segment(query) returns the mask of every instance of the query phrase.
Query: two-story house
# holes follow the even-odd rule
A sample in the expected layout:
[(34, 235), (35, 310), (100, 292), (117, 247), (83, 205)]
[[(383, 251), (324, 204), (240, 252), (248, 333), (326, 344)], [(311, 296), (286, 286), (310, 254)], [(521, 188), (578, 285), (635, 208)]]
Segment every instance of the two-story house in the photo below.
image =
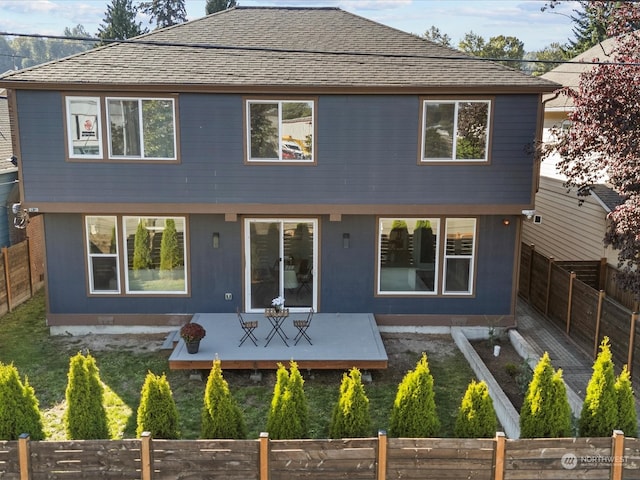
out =
[(553, 91), (558, 85), (482, 59), (475, 58), (335, 8), (236, 8), (1, 77), (0, 86), (8, 89), (22, 181), (22, 208), (45, 217), (47, 268), (47, 319), (54, 333), (82, 325), (167, 327), (184, 321), (196, 312), (262, 311), (277, 296), (284, 296), (291, 311), (372, 312), (379, 324), (511, 324), (514, 318), (522, 209), (532, 209), (537, 172), (531, 147), (540, 135), (541, 95)]

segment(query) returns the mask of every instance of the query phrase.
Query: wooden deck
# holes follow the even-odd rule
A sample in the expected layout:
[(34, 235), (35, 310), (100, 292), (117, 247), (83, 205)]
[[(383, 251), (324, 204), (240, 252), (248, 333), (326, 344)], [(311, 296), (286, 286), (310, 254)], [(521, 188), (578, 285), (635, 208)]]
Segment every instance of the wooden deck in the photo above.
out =
[(284, 323), (284, 331), (289, 338), (287, 347), (277, 334), (266, 347), (266, 339), (271, 327), (269, 321), (261, 314), (242, 314), (246, 320), (257, 320), (260, 324), (254, 332), (258, 340), (257, 348), (249, 339), (240, 347), (238, 345), (243, 333), (235, 313), (200, 313), (194, 315), (192, 321), (199, 323), (206, 329), (207, 334), (201, 342), (199, 351), (195, 354), (189, 354), (183, 341), (177, 337), (178, 342), (169, 358), (169, 366), (171, 370), (184, 369), (209, 370), (215, 357), (220, 358), (222, 369), (277, 369), (278, 362), (288, 366), (289, 361), (294, 360), (300, 369), (348, 369), (355, 367), (362, 369), (387, 369), (388, 358), (373, 314), (316, 313), (307, 332), (313, 344), (312, 346), (303, 338), (297, 345), (293, 346), (293, 339), (298, 331), (293, 325), (293, 319), (306, 319), (306, 313), (291, 313)]

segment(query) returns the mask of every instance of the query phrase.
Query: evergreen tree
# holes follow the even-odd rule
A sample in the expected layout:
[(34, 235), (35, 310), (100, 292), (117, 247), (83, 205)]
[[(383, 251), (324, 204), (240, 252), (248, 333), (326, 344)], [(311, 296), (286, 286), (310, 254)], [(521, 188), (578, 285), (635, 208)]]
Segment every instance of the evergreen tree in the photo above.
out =
[(140, 220), (138, 224), (134, 238), (133, 267), (133, 271), (147, 269), (152, 265), (150, 242), (150, 235), (145, 225), (144, 221)]
[(44, 440), (44, 435), (41, 414), (39, 410), (39, 405), (33, 389), (25, 378), (24, 384), (20, 379), (15, 365), (6, 365), (0, 362), (0, 440), (17, 440), (22, 433), (29, 433), (31, 440)]
[(132, 0), (112, 0), (112, 4), (108, 5), (103, 22), (98, 28), (98, 37), (104, 41), (99, 44), (104, 45), (108, 43), (104, 40), (122, 40), (138, 36), (147, 32), (147, 29), (142, 27), (141, 22), (136, 23), (137, 8), (132, 4)]
[(343, 438), (366, 437), (371, 435), (371, 420), (369, 400), (366, 395), (363, 385), (360, 370), (354, 367), (347, 373), (343, 374), (338, 401), (334, 407), (330, 424), (329, 432), (330, 438)]
[(178, 427), (178, 412), (169, 383), (165, 375), (158, 376), (148, 371), (141, 392), (141, 397), (140, 404), (137, 411), (137, 436), (140, 437), (142, 433), (146, 431), (150, 432), (153, 438), (174, 439), (179, 438)]
[(426, 353), (423, 353), (414, 370), (409, 371), (404, 377), (398, 388), (390, 416), (390, 435), (397, 437), (407, 437), (418, 438), (435, 436), (439, 432), (440, 424), (437, 414), (435, 402), (434, 383), (428, 364)]
[(182, 261), (182, 256), (180, 250), (180, 246), (178, 241), (178, 237), (174, 219), (168, 218), (165, 222), (165, 227), (162, 234), (160, 254), (160, 271), (171, 271), (176, 267), (181, 265)]
[(215, 358), (205, 389), (204, 402), (202, 413), (201, 437), (208, 439), (216, 438), (223, 439), (244, 439), (246, 436), (246, 428), (242, 412), (236, 401), (232, 396), (229, 389), (228, 384), (223, 377), (220, 360)]
[(562, 378), (562, 370), (554, 371), (548, 354), (546, 351), (535, 368), (520, 413), (521, 438), (544, 438), (565, 437), (571, 435), (571, 410), (567, 398), (566, 387)]
[(68, 438), (73, 440), (80, 439), (108, 439), (109, 435), (106, 412), (103, 402), (103, 388), (95, 360), (90, 354), (84, 355), (79, 353), (70, 359), (70, 364), (68, 376), (68, 382), (65, 395), (67, 406), (63, 419)]
[(618, 2), (614, 1), (604, 2), (580, 1), (581, 9), (576, 9), (571, 17), (574, 25), (572, 29), (575, 38), (569, 41), (568, 45), (571, 58), (576, 56), (601, 42), (609, 37), (607, 31), (614, 18), (613, 11), (618, 8)]
[(484, 381), (476, 382), (474, 379), (469, 385), (462, 400), (456, 420), (454, 430), (456, 437), (463, 438), (490, 438), (494, 436), (496, 432), (498, 423), (492, 399), (491, 399), (487, 385)]
[(206, 15), (208, 15), (216, 12), (225, 10), (237, 6), (237, 0), (207, 0), (205, 8)]
[(278, 369), (276, 375), (277, 379), (272, 400), (267, 422), (267, 428), (270, 438), (277, 439), (285, 439), (306, 438), (308, 434), (308, 404), (303, 387), (304, 381), (297, 367), (296, 363), (291, 361), (289, 374), (283, 364), (278, 364)]
[(593, 372), (588, 384), (579, 422), (579, 434), (584, 437), (600, 437), (611, 436), (618, 423), (618, 404), (615, 386), (615, 377), (609, 341), (608, 337), (604, 337), (600, 345), (600, 351), (593, 365)]
[(617, 400), (618, 414), (617, 429), (622, 430), (627, 437), (636, 437), (638, 432), (637, 425), (637, 415), (630, 374), (625, 364), (621, 373), (618, 377), (615, 384), (615, 388)]
[(140, 3), (140, 9), (150, 17), (150, 23), (156, 22), (157, 28), (162, 28), (182, 23), (186, 21), (186, 10), (184, 0), (151, 0)]

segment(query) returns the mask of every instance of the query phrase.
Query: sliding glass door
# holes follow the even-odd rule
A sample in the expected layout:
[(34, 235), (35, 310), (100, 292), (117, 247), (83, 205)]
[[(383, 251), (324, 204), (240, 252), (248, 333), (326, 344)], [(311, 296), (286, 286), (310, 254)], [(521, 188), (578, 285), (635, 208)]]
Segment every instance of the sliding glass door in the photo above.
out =
[(246, 311), (260, 311), (269, 306), (274, 298), (281, 296), (285, 298), (285, 306), (293, 310), (306, 310), (311, 307), (317, 310), (316, 300), (317, 294), (317, 219), (245, 219), (245, 271)]

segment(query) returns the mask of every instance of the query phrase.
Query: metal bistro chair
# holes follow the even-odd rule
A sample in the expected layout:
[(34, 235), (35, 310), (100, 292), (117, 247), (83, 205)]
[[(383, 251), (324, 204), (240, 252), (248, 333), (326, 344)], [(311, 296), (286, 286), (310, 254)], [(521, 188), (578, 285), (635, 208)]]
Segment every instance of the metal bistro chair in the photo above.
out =
[(237, 308), (237, 314), (241, 327), (245, 333), (241, 339), (239, 346), (241, 346), (249, 338), (257, 347), (257, 338), (253, 332), (258, 326), (258, 321), (253, 320), (251, 321), (246, 321), (243, 317), (241, 313), (239, 308)]
[(311, 340), (306, 332), (310, 326), (314, 312), (313, 308), (310, 308), (307, 318), (303, 320), (294, 320), (293, 322), (294, 326), (298, 329), (298, 333), (294, 339), (294, 346), (304, 337), (308, 341), (311, 346), (312, 344)]

